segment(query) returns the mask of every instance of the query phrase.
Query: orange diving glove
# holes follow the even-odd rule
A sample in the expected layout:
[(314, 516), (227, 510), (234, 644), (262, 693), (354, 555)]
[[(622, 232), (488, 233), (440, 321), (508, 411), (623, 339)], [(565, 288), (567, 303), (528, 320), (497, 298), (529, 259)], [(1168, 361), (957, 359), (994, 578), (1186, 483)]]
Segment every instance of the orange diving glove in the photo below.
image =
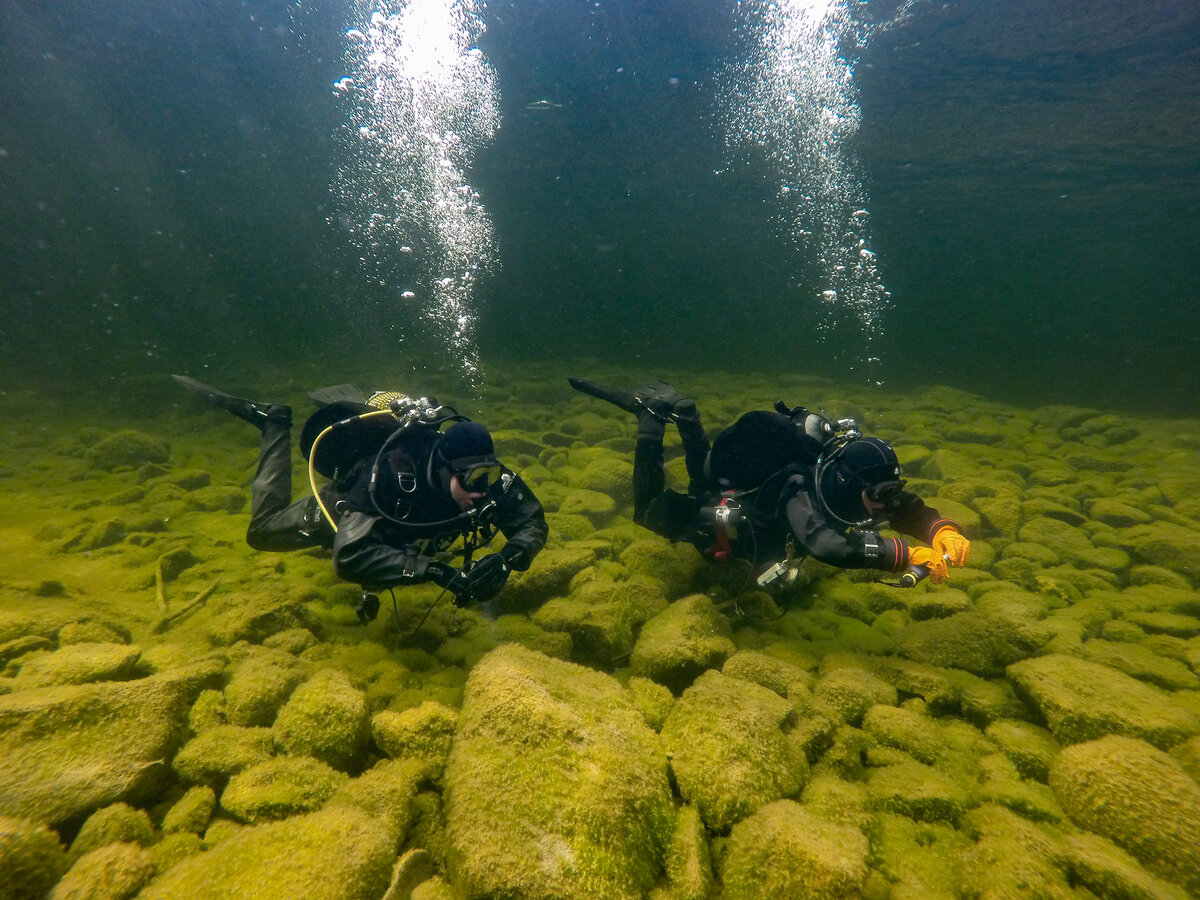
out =
[(938, 530), (933, 538), (932, 544), (933, 550), (937, 555), (947, 557), (951, 565), (958, 567), (964, 566), (969, 558), (970, 550), (970, 542), (952, 525), (946, 525)]
[(928, 569), (931, 582), (937, 584), (945, 582), (948, 578), (947, 560), (933, 549), (926, 547), (909, 547), (909, 565), (920, 566)]

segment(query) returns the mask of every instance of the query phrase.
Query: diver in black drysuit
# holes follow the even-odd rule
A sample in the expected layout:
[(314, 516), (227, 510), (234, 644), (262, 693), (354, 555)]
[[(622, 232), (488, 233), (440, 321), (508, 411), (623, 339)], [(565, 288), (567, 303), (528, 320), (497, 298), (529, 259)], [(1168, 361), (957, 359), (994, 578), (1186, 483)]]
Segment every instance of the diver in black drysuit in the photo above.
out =
[[(653, 382), (630, 394), (580, 379), (569, 379), (572, 387), (615, 404), (638, 417), (633, 479), (635, 521), (672, 541), (688, 541), (718, 562), (740, 556), (756, 566), (808, 556), (840, 568), (868, 568), (900, 573), (920, 565), (936, 583), (948, 578), (947, 565), (965, 565), (970, 546), (958, 527), (905, 488), (894, 450), (881, 439), (860, 437), (848, 419), (843, 428), (800, 407), (748, 412), (709, 444), (695, 402), (664, 382)], [(667, 422), (675, 422), (681, 438), (689, 480), (687, 495), (665, 488), (663, 439)], [(917, 548), (898, 538), (880, 536), (883, 525), (931, 546)]]
[[(331, 548), (336, 575), (369, 591), (431, 581), (453, 592), (456, 603), (485, 602), (501, 591), (511, 570), (525, 571), (546, 543), (548, 529), (541, 503), (519, 475), (503, 467), (495, 457), (492, 439), (486, 428), (455, 414), (402, 429), (394, 415), (382, 414), (395, 394), (375, 394), (369, 402), (350, 385), (310, 393), (320, 407), (306, 423), (300, 440), (303, 456), (316, 452), (315, 468), (332, 480), (316, 495), (292, 501), (291, 407), (238, 398), (184, 376), (172, 376), (185, 388), (261, 429), (259, 463), (251, 487), (251, 518), (245, 538), (257, 550), (286, 551), (318, 546)], [(507, 539), (504, 547), (458, 569), (433, 558), (461, 536), (487, 544), (498, 529)], [(373, 619), (378, 607), (377, 599), (357, 608), (361, 620)], [(442, 433), (439, 425), (451, 419), (458, 420)]]

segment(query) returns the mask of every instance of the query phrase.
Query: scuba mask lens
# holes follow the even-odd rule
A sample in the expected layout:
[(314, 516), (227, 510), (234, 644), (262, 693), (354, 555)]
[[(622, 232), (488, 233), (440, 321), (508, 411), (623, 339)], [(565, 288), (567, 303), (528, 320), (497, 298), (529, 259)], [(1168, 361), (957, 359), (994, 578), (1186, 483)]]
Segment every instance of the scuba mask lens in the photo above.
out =
[(485, 493), (500, 480), (503, 470), (499, 463), (493, 461), (478, 464), (458, 471), (455, 474), (464, 489), (472, 493)]

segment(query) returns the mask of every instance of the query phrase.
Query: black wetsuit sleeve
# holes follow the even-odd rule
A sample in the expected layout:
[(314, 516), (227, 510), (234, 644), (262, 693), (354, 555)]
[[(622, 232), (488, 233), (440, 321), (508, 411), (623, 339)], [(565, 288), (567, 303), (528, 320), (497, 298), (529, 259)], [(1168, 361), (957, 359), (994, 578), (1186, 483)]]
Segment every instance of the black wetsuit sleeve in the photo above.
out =
[(542, 505), (528, 485), (514, 472), (513, 480), (499, 500), (496, 523), (507, 540), (506, 546), (500, 552), (509, 568), (519, 571), (527, 570), (535, 557), (545, 545), (548, 537), (548, 527)]
[(397, 548), (386, 540), (388, 530), (386, 520), (361, 512), (351, 511), (341, 518), (332, 548), (334, 570), (338, 577), (374, 590), (435, 580), (435, 573), (443, 573), (450, 568), (433, 562), (427, 558), (405, 548)]
[(895, 538), (883, 538), (874, 532), (860, 531), (843, 532), (830, 526), (818, 509), (814, 500), (806, 490), (800, 490), (787, 501), (785, 508), (788, 524), (800, 547), (808, 554), (824, 563), (842, 568), (871, 568), (897, 572), (908, 565), (908, 549), (904, 542)]
[(937, 531), (946, 526), (958, 527), (956, 523), (940, 515), (937, 510), (927, 506), (918, 495), (908, 492), (903, 492), (887, 507), (886, 516), (891, 527), (898, 532), (916, 538), (925, 544), (932, 544), (933, 538)]

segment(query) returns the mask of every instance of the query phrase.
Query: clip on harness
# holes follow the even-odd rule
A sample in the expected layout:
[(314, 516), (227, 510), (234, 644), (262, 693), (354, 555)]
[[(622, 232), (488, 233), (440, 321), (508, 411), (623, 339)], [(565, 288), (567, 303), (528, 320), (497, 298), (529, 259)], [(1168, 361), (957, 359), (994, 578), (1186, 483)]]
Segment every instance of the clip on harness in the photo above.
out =
[(735, 492), (729, 491), (724, 493), (718, 505), (713, 508), (714, 542), (705, 550), (717, 563), (729, 563), (734, 557), (732, 541), (737, 539), (737, 522), (741, 517), (741, 506), (735, 500)]

